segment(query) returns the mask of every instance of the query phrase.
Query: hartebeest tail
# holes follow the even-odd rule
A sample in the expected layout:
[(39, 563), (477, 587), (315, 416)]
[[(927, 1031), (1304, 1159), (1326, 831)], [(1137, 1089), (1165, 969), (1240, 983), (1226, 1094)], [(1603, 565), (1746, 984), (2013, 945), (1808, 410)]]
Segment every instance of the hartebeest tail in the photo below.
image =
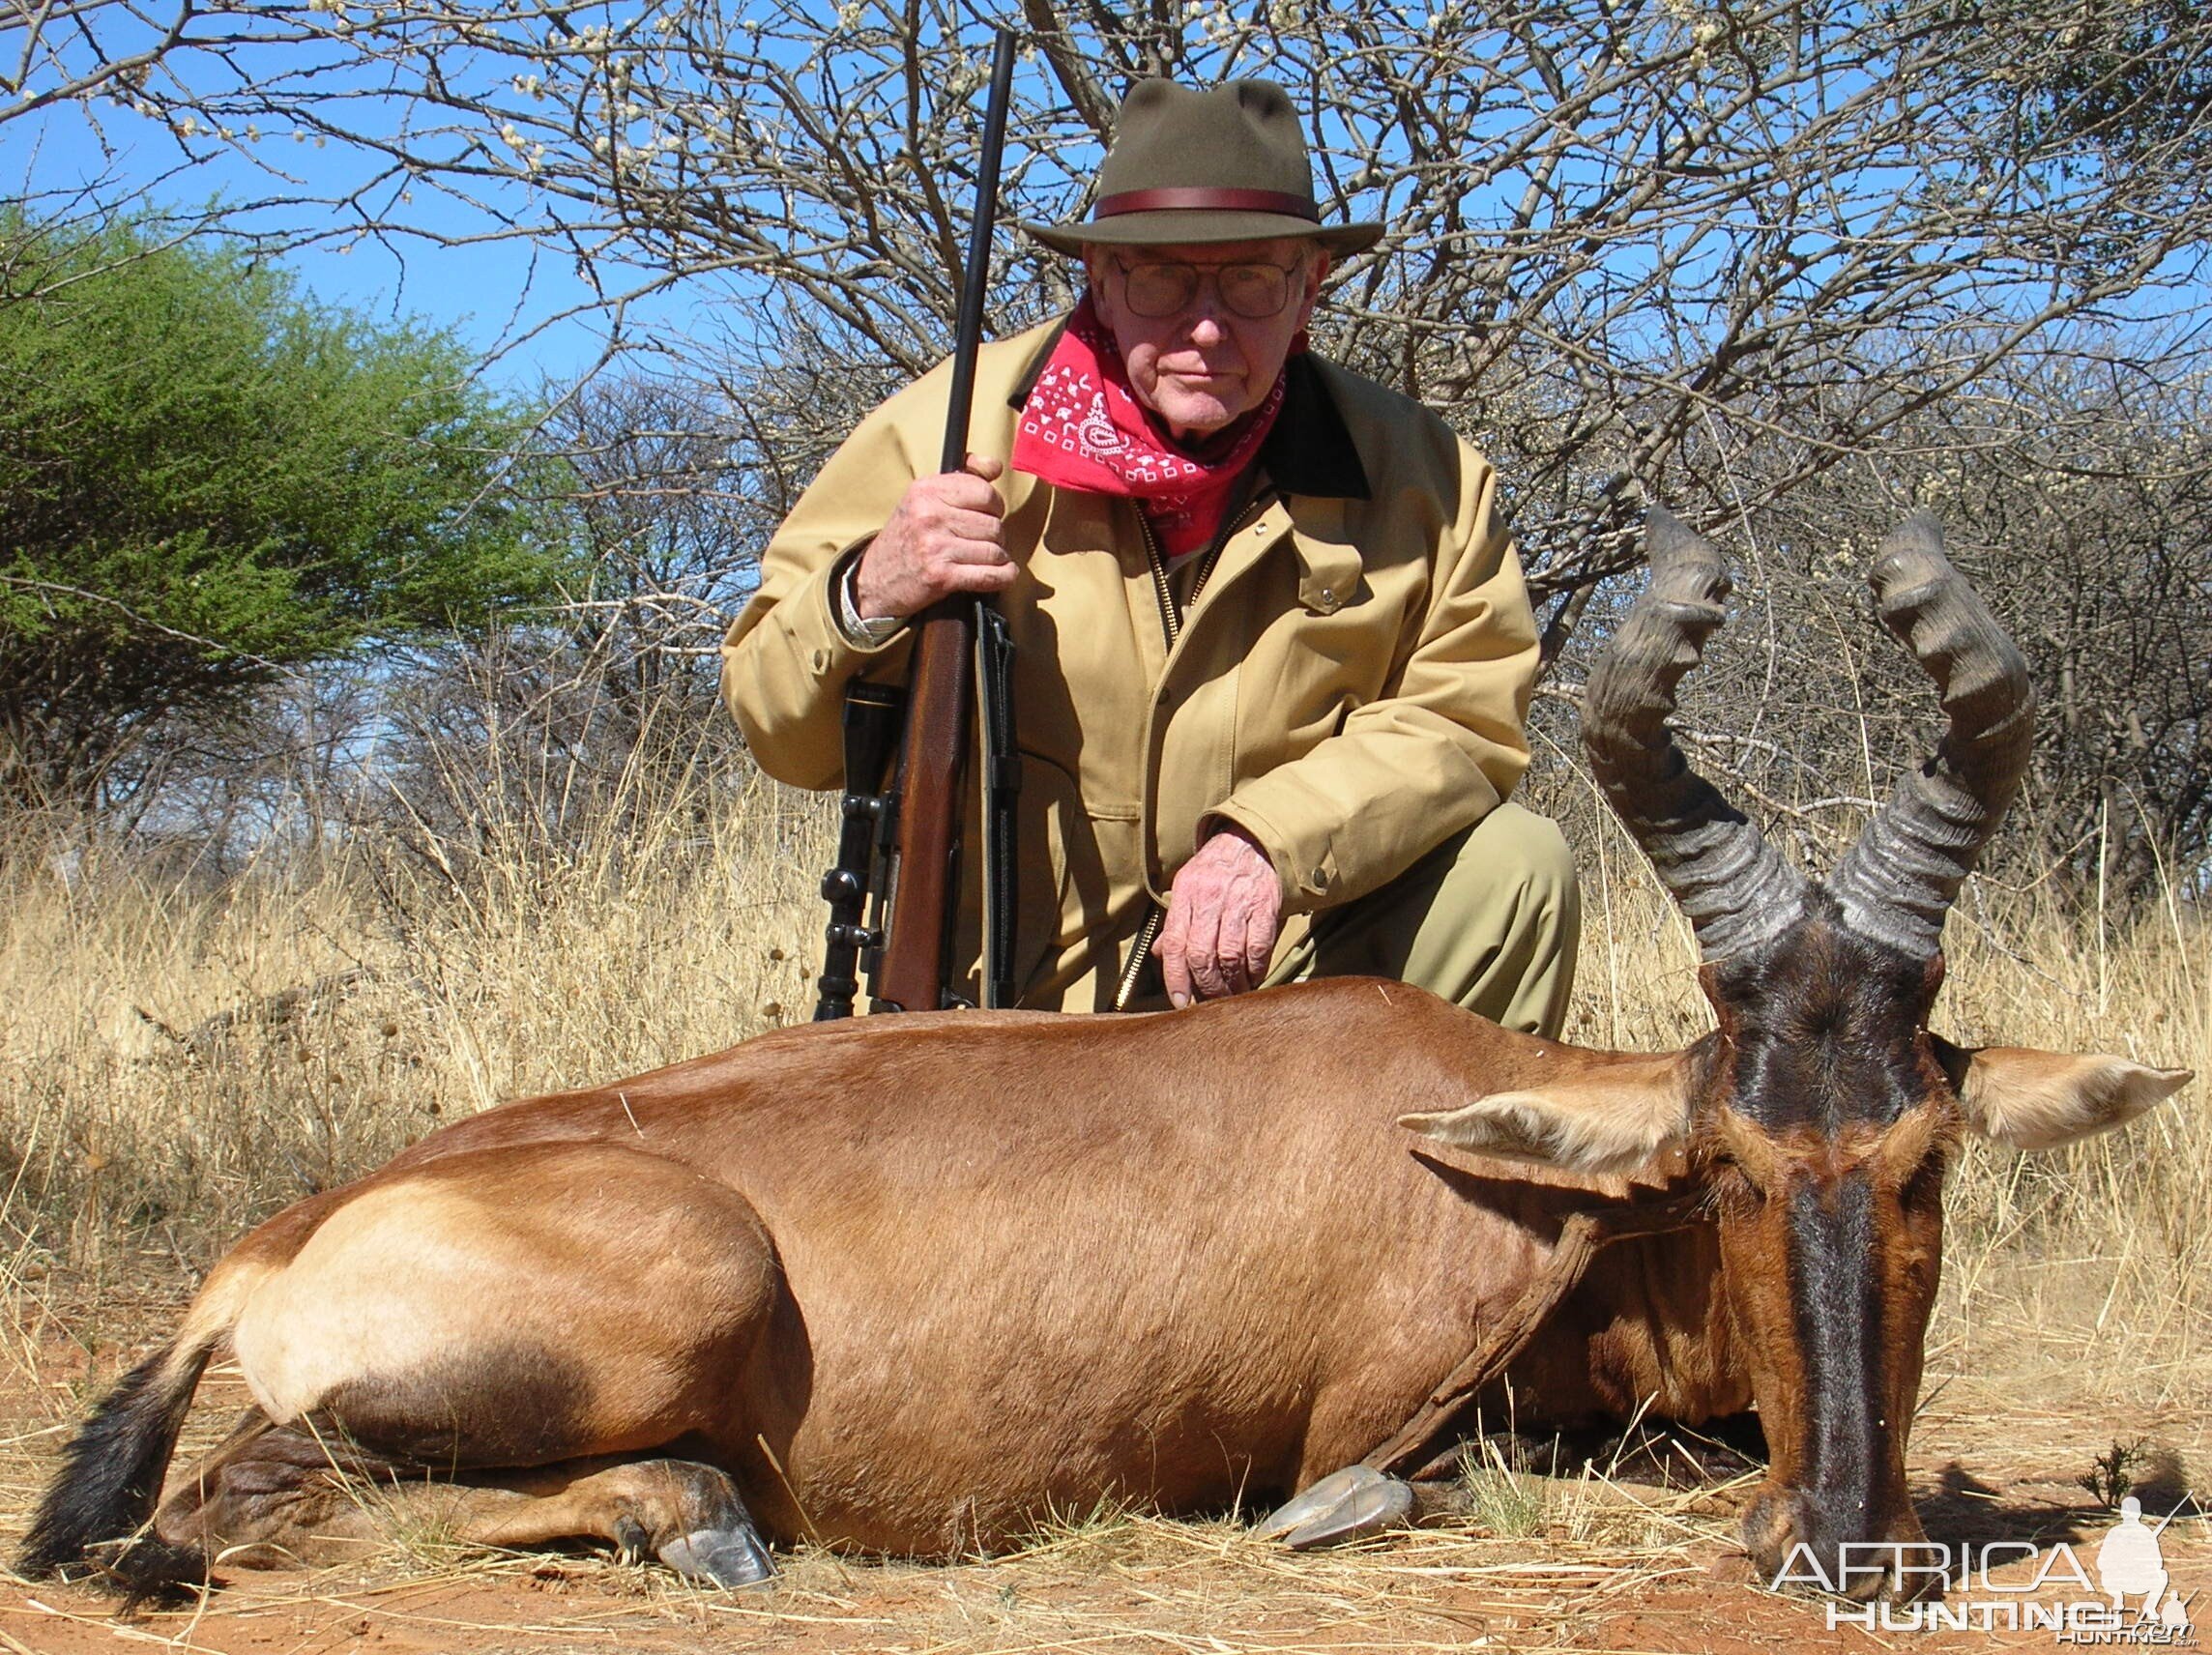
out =
[(254, 1280), (267, 1272), (261, 1268), (218, 1268), (201, 1292), (174, 1341), (121, 1379), (63, 1452), (63, 1466), (38, 1509), (17, 1558), (17, 1571), (31, 1577), (50, 1576), (93, 1559), (93, 1549), (104, 1543), (128, 1541), (114, 1556), (97, 1559), (133, 1603), (207, 1578), (208, 1560), (197, 1548), (162, 1541), (149, 1531), (167, 1467), (200, 1379), (213, 1353), (224, 1340)]

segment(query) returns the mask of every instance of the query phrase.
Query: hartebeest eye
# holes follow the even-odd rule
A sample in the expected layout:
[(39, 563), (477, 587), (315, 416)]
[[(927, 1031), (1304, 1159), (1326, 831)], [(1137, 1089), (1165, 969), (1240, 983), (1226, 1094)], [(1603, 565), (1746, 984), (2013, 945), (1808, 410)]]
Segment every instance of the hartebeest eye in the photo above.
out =
[(1716, 1205), (1724, 1216), (1742, 1218), (1756, 1214), (1765, 1204), (1765, 1193), (1737, 1168), (1732, 1168), (1727, 1176), (1718, 1181), (1715, 1189)]
[(1787, 1179), (1787, 1168), (1772, 1138), (1760, 1126), (1732, 1108), (1724, 1107), (1710, 1116), (1703, 1141), (1707, 1179), (1718, 1208), (1725, 1213), (1743, 1214), (1757, 1209), (1775, 1194)]
[(1705, 1183), (1715, 1210), (1725, 1217), (1743, 1218), (1755, 1213), (1766, 1201), (1766, 1193), (1746, 1170), (1740, 1158), (1730, 1148), (1724, 1147), (1713, 1149), (1705, 1163)]
[(1871, 1155), (1871, 1167), (1877, 1181), (1896, 1189), (1901, 1199), (1909, 1205), (1938, 1198), (1943, 1176), (1958, 1144), (1960, 1121), (1955, 1112), (1939, 1100), (1931, 1099), (1906, 1112), (1882, 1135)]
[(1938, 1143), (1930, 1147), (1900, 1184), (1900, 1201), (1905, 1206), (1913, 1207), (1935, 1205), (1940, 1201), (1942, 1184), (1949, 1166), (1951, 1147), (1948, 1144)]

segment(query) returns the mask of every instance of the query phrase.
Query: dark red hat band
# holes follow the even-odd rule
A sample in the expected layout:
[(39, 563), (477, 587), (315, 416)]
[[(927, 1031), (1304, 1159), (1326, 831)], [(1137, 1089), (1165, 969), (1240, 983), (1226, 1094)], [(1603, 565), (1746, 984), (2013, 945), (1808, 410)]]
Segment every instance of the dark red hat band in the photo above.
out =
[(1180, 187), (1131, 190), (1101, 197), (1092, 208), (1093, 220), (1138, 213), (1167, 210), (1195, 210), (1266, 213), (1293, 217), (1318, 223), (1321, 216), (1314, 201), (1289, 192), (1235, 188)]

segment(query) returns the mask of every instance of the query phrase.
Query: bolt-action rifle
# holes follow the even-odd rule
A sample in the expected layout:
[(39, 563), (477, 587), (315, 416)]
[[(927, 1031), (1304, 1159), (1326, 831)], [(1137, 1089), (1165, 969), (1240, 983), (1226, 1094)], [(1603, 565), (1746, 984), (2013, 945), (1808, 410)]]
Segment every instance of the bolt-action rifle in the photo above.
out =
[[(1004, 620), (987, 599), (954, 596), (916, 617), (908, 687), (858, 682), (848, 690), (843, 714), (845, 783), (838, 860), (820, 887), (830, 909), (815, 1021), (850, 1016), (862, 962), (870, 967), (871, 1011), (925, 1010), (965, 1003), (950, 993), (950, 955), (959, 895), (970, 731), (979, 682), (984, 746), (984, 1004), (1010, 1004), (1014, 886), (1013, 802), (1019, 776), (1011, 731), (1010, 647)], [(1014, 54), (1014, 34), (1000, 28), (996, 40), (975, 212), (960, 295), (942, 471), (964, 467)], [(892, 743), (900, 748), (895, 779), (883, 785)]]

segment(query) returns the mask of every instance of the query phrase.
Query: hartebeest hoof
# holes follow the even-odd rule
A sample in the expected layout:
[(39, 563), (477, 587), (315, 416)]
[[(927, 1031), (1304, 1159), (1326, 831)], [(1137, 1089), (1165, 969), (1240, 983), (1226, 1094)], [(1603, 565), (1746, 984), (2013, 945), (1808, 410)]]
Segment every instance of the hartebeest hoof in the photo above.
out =
[(1413, 1514), (1416, 1500), (1411, 1484), (1356, 1464), (1324, 1477), (1265, 1519), (1253, 1531), (1257, 1539), (1279, 1539), (1293, 1550), (1302, 1551), (1354, 1541), (1405, 1524)]
[(685, 1460), (670, 1459), (634, 1467), (673, 1479), (680, 1494), (676, 1502), (654, 1501), (650, 1509), (654, 1523), (632, 1521), (630, 1527), (616, 1527), (616, 1541), (626, 1550), (634, 1539), (651, 1545), (655, 1555), (666, 1566), (692, 1582), (733, 1590), (771, 1583), (777, 1570), (734, 1482), (719, 1468)]
[(658, 1548), (658, 1559), (689, 1581), (732, 1590), (772, 1583), (776, 1571), (771, 1553), (756, 1532), (748, 1526), (723, 1529), (700, 1529), (677, 1538)]

